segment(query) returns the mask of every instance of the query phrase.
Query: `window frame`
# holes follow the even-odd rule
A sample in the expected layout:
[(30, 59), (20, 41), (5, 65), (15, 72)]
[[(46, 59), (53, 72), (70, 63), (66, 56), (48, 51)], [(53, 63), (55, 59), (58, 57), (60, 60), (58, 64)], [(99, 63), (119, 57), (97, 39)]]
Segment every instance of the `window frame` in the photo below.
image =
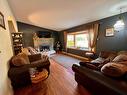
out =
[(81, 49), (76, 47), (76, 35), (83, 34), (88, 34), (89, 36), (88, 30), (85, 30), (83, 31), (71, 33), (67, 33), (67, 37), (69, 35), (74, 35), (74, 47), (68, 47), (67, 42), (68, 44), (68, 38), (66, 44), (67, 45), (67, 49), (73, 49), (77, 50), (90, 51), (89, 40), (88, 41), (88, 49)]

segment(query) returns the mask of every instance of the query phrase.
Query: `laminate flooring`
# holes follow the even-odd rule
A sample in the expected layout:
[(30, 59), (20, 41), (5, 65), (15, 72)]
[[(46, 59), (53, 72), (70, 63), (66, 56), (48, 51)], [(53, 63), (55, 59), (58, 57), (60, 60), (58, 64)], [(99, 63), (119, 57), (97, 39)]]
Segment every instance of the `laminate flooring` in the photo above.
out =
[(80, 85), (78, 85), (74, 78), (74, 75), (68, 72), (68, 70), (64, 67), (56, 63), (57, 62), (51, 59), (50, 60), (51, 64), (50, 69), (50, 74), (48, 78), (48, 79), (37, 84), (33, 84), (29, 86), (19, 89), (15, 91), (14, 90), (14, 95), (91, 95), (85, 88)]

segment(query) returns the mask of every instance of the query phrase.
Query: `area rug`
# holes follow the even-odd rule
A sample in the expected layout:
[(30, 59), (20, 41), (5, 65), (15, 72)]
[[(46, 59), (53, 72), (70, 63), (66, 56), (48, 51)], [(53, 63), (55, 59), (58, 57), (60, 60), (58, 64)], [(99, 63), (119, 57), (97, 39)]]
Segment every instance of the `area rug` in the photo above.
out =
[(55, 61), (57, 61), (55, 62), (66, 68), (69, 72), (73, 74), (72, 67), (73, 64), (79, 64), (80, 61), (82, 61), (75, 58), (65, 55), (61, 54), (56, 54), (51, 57), (50, 58), (54, 60)]

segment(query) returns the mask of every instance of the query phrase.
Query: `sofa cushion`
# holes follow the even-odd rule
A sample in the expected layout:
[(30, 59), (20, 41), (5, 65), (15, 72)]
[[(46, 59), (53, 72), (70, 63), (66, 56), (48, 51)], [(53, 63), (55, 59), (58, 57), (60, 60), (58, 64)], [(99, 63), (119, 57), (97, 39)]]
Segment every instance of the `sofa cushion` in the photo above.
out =
[(12, 58), (12, 62), (14, 66), (23, 66), (21, 65), (27, 64), (27, 62), (24, 58), (17, 56), (16, 56)]
[(112, 53), (104, 60), (110, 61), (109, 62), (113, 60), (117, 55), (118, 54)]
[(117, 55), (117, 53), (116, 52), (108, 51), (101, 51), (99, 55), (99, 57), (106, 58), (110, 56), (112, 54)]
[(127, 55), (123, 54), (121, 54), (117, 56), (113, 59), (113, 62), (118, 62), (127, 61)]
[(121, 51), (117, 53), (118, 55), (123, 54), (127, 55), (127, 51)]
[(113, 77), (119, 77), (123, 75), (127, 72), (127, 65), (119, 63), (111, 62), (110, 62), (106, 64), (101, 68), (101, 72), (105, 74), (106, 75)]
[(27, 64), (30, 64), (30, 62), (28, 57), (29, 56), (24, 53), (20, 53), (16, 56), (21, 57), (25, 60), (26, 60)]
[(120, 62), (117, 63), (122, 64), (127, 65), (127, 61), (124, 61)]

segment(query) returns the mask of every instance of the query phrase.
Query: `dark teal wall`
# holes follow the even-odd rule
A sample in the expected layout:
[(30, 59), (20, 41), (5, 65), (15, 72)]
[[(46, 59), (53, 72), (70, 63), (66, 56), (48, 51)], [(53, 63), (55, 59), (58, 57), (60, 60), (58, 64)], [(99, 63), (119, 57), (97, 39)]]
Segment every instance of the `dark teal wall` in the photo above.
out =
[(127, 41), (127, 13), (123, 13), (125, 14), (122, 14), (125, 24), (125, 25), (124, 29), (119, 31), (120, 32), (116, 31), (115, 30), (115, 35), (112, 37), (107, 37), (105, 36), (105, 32), (106, 28), (110, 27), (114, 27), (113, 26), (116, 22), (118, 19), (118, 15), (116, 16), (111, 17), (100, 20), (99, 19), (100, 26), (99, 31), (99, 35), (97, 43), (97, 52), (99, 52), (103, 50), (114, 51), (127, 50), (127, 45), (126, 47)]
[[(115, 35), (112, 37), (107, 37), (105, 36), (105, 32), (106, 28), (113, 27), (113, 26), (118, 19), (118, 15), (106, 18), (96, 21), (97, 22), (100, 24), (99, 29), (99, 33), (97, 43), (96, 49), (97, 47), (97, 53), (99, 53), (99, 52), (104, 50), (109, 51), (114, 51), (127, 50), (127, 45), (126, 47), (127, 41), (127, 12), (122, 14), (125, 24), (125, 25), (124, 29), (118, 32), (115, 32)], [(65, 31), (70, 32), (74, 32), (83, 30), (87, 27), (88, 27), (89, 24), (93, 23), (92, 21), (91, 23), (85, 24), (78, 26), (77, 26), (73, 28), (62, 31), (59, 33), (60, 37), (60, 40), (63, 46), (65, 46), (64, 43), (64, 37), (63, 32)], [(67, 52), (81, 56), (85, 56), (84, 53), (85, 55), (85, 50), (84, 52), (79, 50), (67, 49)]]
[(51, 32), (52, 36), (55, 40), (55, 42), (57, 42), (59, 38), (58, 33), (57, 31), (49, 30), (51, 29), (46, 29), (41, 27), (35, 26), (20, 22), (17, 22), (19, 32), (23, 32), (23, 41), (24, 47), (32, 46), (33, 47), (34, 46), (33, 41), (33, 34), (36, 32), (40, 31), (44, 32), (42, 31), (47, 32), (45, 31)]

